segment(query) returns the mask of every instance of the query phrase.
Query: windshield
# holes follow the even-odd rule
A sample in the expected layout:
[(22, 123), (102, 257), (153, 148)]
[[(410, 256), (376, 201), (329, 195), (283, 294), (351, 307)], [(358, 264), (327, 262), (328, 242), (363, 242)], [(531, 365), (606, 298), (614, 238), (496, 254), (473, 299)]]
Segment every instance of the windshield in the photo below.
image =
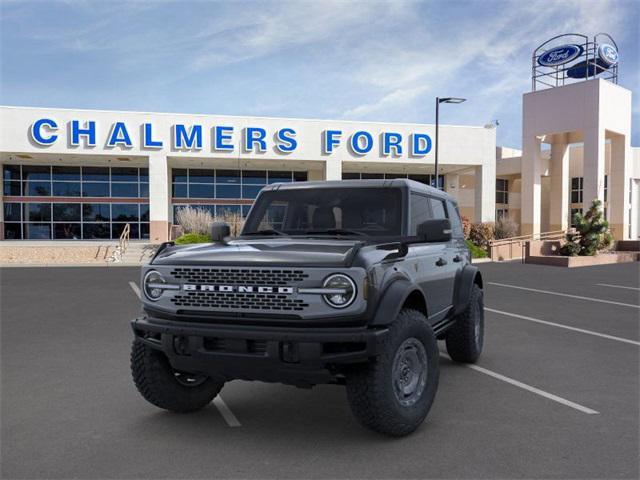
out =
[(308, 235), (371, 236), (401, 236), (402, 191), (397, 188), (373, 188), (337, 188), (293, 189), (270, 191), (262, 193), (247, 219), (242, 235)]

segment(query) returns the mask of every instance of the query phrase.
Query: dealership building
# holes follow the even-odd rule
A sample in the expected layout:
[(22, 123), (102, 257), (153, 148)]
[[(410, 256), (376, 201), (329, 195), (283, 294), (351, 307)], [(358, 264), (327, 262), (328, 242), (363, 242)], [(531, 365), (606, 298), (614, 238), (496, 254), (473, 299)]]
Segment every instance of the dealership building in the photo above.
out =
[[(617, 85), (617, 62), (593, 71), (585, 69), (579, 81), (567, 81), (571, 65), (585, 55), (587, 67), (604, 43), (585, 38), (585, 44), (544, 45), (534, 52), (532, 91), (523, 95), (523, 150), (496, 146), (495, 125), (477, 126), (439, 125), (437, 137), (435, 125), (249, 117), (14, 107), (0, 107), (0, 163), (2, 170), (0, 221), (1, 240), (104, 240), (118, 238), (128, 223), (132, 238), (155, 243), (168, 240), (177, 209), (189, 204), (221, 216), (228, 212), (245, 215), (262, 186), (278, 182), (380, 178), (408, 178), (440, 187), (457, 199), (462, 214), (475, 223), (508, 216), (518, 224), (525, 235), (570, 228), (573, 213), (586, 210), (594, 199), (601, 199), (615, 239), (637, 239), (640, 235), (640, 149), (631, 147), (631, 91)], [(438, 180), (434, 168), (436, 137), (438, 142)]]

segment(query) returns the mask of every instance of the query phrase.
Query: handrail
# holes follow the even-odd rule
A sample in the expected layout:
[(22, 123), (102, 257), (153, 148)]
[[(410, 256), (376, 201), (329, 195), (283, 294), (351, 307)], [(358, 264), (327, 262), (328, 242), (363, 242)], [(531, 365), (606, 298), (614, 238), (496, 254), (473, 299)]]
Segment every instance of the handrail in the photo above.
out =
[(130, 230), (131, 228), (129, 223), (127, 223), (124, 228), (119, 238), (118, 244), (111, 255), (111, 256), (106, 259), (107, 262), (121, 262), (124, 255), (129, 245), (130, 241)]
[(547, 240), (557, 238), (562, 238), (569, 232), (574, 230), (572, 228), (567, 230), (558, 230), (554, 231), (542, 232), (532, 234), (513, 237), (502, 239), (492, 240), (489, 242), (489, 246), (498, 246), (512, 243), (529, 241), (540, 240)]

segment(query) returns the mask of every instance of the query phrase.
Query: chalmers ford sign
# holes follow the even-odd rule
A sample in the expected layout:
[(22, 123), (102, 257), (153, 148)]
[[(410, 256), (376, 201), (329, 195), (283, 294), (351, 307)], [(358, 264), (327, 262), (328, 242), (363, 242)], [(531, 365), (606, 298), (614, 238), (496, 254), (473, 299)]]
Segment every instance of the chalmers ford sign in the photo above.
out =
[[(106, 148), (120, 148), (124, 150), (134, 148), (134, 138), (139, 138), (135, 145), (144, 150), (158, 150), (168, 148), (174, 151), (201, 151), (205, 150), (223, 152), (263, 153), (269, 150), (279, 155), (285, 155), (295, 153), (299, 146), (296, 129), (288, 126), (271, 131), (259, 126), (250, 126), (239, 129), (231, 125), (173, 124), (168, 131), (163, 131), (151, 122), (133, 125), (129, 122), (115, 121), (107, 125), (99, 124), (92, 120), (85, 121), (75, 120), (65, 123), (52, 118), (38, 118), (29, 127), (30, 140), (40, 147), (46, 148), (61, 141), (61, 133), (64, 128), (70, 147), (95, 147), (99, 142)], [(322, 147), (319, 154), (330, 155), (344, 143), (352, 154), (359, 156), (378, 153), (383, 156), (397, 156), (405, 154), (415, 157), (423, 157), (430, 153), (432, 146), (432, 140), (429, 134), (418, 132), (410, 133), (386, 132), (376, 135), (366, 130), (358, 130), (347, 135), (342, 129), (324, 129), (319, 133)]]

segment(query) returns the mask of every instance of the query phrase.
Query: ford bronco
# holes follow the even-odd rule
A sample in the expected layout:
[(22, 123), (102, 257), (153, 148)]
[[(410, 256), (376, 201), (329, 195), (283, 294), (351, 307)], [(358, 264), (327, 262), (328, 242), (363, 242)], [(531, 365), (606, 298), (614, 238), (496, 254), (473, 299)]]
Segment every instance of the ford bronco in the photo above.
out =
[(225, 383), (236, 379), (275, 382), (304, 387), (327, 383), (345, 385), (349, 403), (356, 418), (365, 426), (382, 433), (397, 436), (409, 434), (422, 424), (432, 405), (439, 382), (439, 352), (437, 340), (444, 340), (449, 357), (458, 362), (476, 362), (483, 347), (483, 282), (479, 270), (471, 264), (456, 201), (442, 191), (405, 179), (389, 180), (355, 180), (274, 184), (263, 189), (252, 206), (240, 235), (230, 239), (228, 224), (213, 223), (212, 243), (187, 246), (164, 243), (141, 273), (143, 314), (131, 322), (134, 334), (131, 361), (133, 380), (144, 398), (158, 407), (175, 412), (190, 412), (206, 407), (219, 393)]

